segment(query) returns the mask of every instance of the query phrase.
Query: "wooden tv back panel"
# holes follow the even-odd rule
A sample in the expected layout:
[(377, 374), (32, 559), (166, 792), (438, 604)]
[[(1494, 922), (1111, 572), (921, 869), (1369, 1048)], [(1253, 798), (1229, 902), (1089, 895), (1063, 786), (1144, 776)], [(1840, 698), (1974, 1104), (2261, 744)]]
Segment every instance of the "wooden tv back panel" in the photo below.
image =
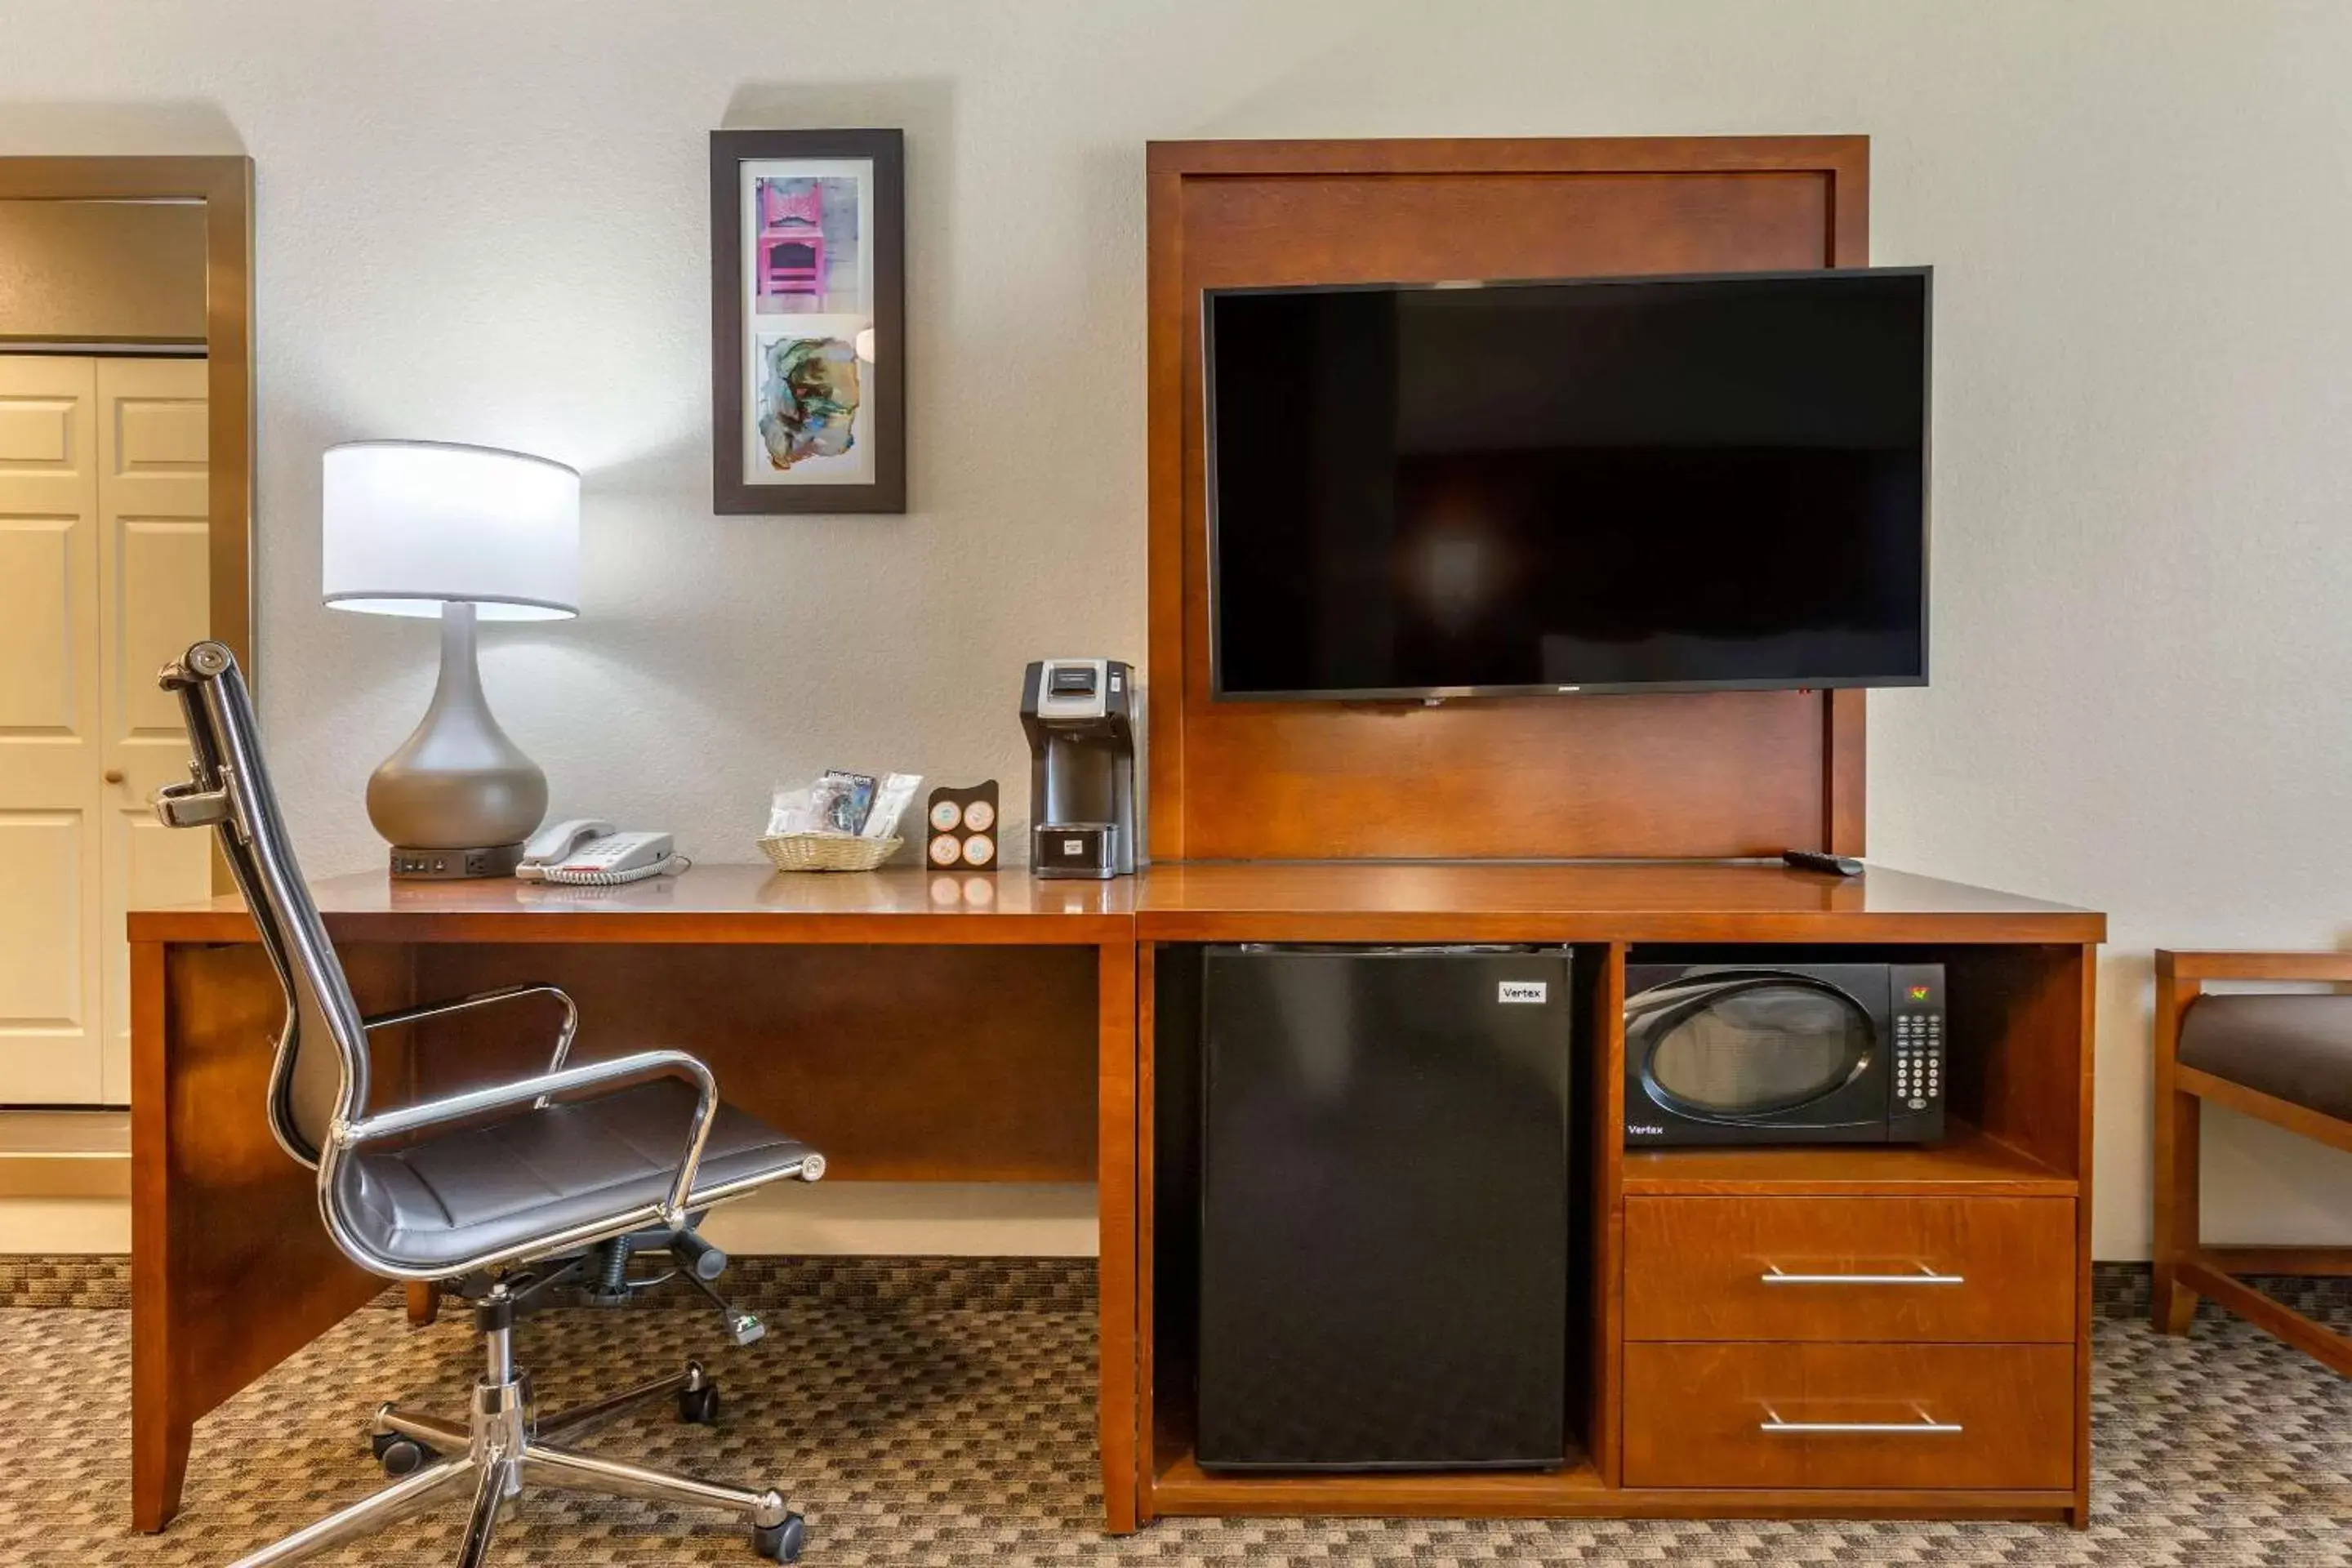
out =
[(1218, 702), (1212, 698), (1200, 290), (1234, 286), (1711, 272), (1865, 265), (1867, 138), (1795, 138), (1175, 142), (1149, 148), (1150, 735), (1150, 848), (1155, 860), (1220, 858), (1730, 857), (1808, 847), (1862, 853), (1864, 701), (1861, 692), (1750, 692), (1405, 703)]

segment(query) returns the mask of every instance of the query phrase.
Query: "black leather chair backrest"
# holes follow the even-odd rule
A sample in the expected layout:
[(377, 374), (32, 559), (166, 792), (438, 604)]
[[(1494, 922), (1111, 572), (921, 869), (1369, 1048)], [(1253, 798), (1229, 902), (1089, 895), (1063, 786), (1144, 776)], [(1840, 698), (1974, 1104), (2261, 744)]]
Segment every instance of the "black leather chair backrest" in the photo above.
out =
[(289, 1155), (315, 1168), (336, 1118), (354, 1119), (368, 1103), (368, 1052), (362, 1017), (301, 874), (262, 759), (252, 700), (232, 653), (220, 642), (199, 642), (161, 673), (160, 684), (181, 701), (193, 752), (192, 784), (169, 787), (158, 801), (159, 814), (173, 826), (215, 824), (225, 854), (284, 990), (287, 1010), (272, 1065), (268, 1110), (274, 1134)]

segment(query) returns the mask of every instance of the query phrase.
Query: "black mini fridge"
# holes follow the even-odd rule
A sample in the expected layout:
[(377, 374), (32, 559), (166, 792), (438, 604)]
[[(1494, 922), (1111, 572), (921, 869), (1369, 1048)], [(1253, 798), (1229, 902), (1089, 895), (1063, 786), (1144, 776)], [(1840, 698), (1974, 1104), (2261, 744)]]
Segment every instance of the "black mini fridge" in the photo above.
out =
[(1564, 1457), (1568, 1320), (1571, 955), (1560, 948), (1312, 948), (1210, 947), (1202, 956), (1202, 1142), (1196, 1456), (1203, 1469), (1343, 1470), (1559, 1467)]

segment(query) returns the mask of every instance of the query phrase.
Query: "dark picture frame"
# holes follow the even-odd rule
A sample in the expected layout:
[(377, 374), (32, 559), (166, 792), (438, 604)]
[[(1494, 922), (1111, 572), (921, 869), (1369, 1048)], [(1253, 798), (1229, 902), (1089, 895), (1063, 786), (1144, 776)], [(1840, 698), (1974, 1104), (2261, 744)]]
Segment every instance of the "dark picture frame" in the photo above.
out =
[(903, 132), (898, 129), (722, 131), (710, 133), (713, 509), (719, 514), (903, 513), (906, 510)]

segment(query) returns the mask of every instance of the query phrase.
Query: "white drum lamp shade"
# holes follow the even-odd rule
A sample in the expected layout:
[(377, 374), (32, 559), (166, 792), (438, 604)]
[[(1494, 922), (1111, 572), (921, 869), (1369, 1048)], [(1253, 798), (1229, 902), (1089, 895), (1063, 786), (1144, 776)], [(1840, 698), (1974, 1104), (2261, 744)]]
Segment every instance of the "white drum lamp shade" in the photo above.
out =
[(446, 603), (470, 603), (484, 621), (562, 618), (579, 613), (580, 483), (576, 470), (547, 459), (494, 448), (418, 441), (365, 441), (330, 447), (323, 458), (322, 595), (326, 603), (338, 608), (402, 616), (439, 616)]
[(419, 726), (372, 776), (366, 796), (371, 821), (391, 844), (393, 874), (429, 878), (503, 875), (514, 869), (522, 840), (540, 825), (549, 798), (545, 775), (502, 731), (488, 708), (477, 665), (477, 621), (547, 620), (578, 614), (580, 564), (580, 481), (572, 468), (529, 455), (484, 447), (421, 441), (366, 441), (333, 447), (323, 454), (322, 599), (338, 609), (441, 619), (441, 665), (433, 701)]

